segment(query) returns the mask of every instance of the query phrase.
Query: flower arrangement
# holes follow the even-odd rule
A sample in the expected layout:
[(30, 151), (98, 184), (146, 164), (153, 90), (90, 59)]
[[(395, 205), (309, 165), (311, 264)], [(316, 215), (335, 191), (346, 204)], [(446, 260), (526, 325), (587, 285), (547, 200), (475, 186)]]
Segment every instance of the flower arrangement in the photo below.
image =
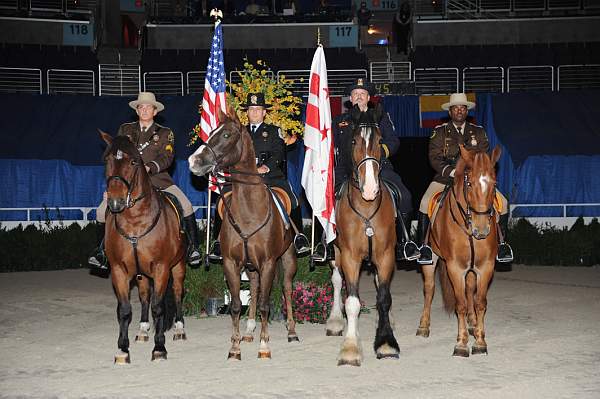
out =
[[(265, 100), (270, 106), (265, 118), (265, 122), (280, 127), (286, 144), (293, 144), (303, 133), (304, 129), (303, 122), (299, 119), (302, 99), (292, 94), (291, 87), (294, 81), (290, 79), (286, 79), (284, 75), (275, 76), (264, 60), (256, 60), (256, 67), (246, 59), (244, 63), (244, 71), (237, 71), (238, 76), (242, 79), (239, 83), (226, 82), (229, 89), (227, 96), (227, 103), (233, 105), (242, 124), (247, 125), (248, 121), (246, 112), (240, 109), (240, 105), (246, 102), (248, 93), (264, 92)], [(198, 140), (200, 129), (199, 123), (192, 130), (189, 146), (193, 144)], [(199, 113), (203, 112), (200, 105)]]

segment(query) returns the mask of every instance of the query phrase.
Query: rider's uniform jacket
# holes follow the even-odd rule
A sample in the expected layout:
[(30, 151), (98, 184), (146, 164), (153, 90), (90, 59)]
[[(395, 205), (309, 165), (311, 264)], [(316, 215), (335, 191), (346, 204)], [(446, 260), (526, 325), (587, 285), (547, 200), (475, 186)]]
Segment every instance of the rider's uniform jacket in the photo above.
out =
[(144, 164), (149, 167), (149, 173), (153, 185), (161, 189), (166, 188), (174, 184), (172, 179), (167, 170), (172, 164), (174, 157), (174, 134), (169, 128), (153, 123), (146, 131), (142, 131), (139, 122), (123, 123), (119, 128), (117, 135), (127, 135), (137, 148), (141, 155)]
[(489, 143), (486, 133), (483, 127), (466, 122), (460, 134), (453, 123), (449, 122), (435, 127), (430, 138), (429, 145), (429, 161), (436, 173), (433, 180), (444, 185), (452, 184), (453, 180), (450, 174), (455, 167), (460, 154), (459, 144), (463, 144), (467, 150), (488, 151)]
[(285, 174), (284, 172), (286, 153), (285, 143), (281, 136), (280, 127), (263, 122), (257, 127), (255, 132), (252, 133), (250, 124), (247, 128), (253, 142), (256, 156), (257, 166), (265, 165), (269, 168), (269, 172), (264, 175), (264, 179), (267, 184), (274, 184), (278, 181), (285, 180)]
[[(352, 174), (352, 143), (354, 126), (350, 112), (346, 112), (336, 117), (332, 123), (334, 146), (334, 150), (336, 158), (335, 177), (335, 185), (338, 186), (346, 180)], [(383, 147), (383, 151), (384, 157), (380, 160), (381, 164), (381, 169), (388, 169), (393, 170), (393, 166), (387, 158), (395, 154), (399, 147), (399, 138), (396, 136), (393, 124), (387, 111), (382, 116), (379, 122), (379, 127), (382, 137), (381, 143)]]

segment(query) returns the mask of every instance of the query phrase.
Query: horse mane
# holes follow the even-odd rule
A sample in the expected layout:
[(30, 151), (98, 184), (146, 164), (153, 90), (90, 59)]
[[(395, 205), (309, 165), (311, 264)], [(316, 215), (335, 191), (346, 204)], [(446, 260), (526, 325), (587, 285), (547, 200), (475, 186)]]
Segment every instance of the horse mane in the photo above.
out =
[(131, 141), (128, 136), (121, 135), (115, 137), (110, 145), (106, 149), (103, 155), (103, 159), (105, 159), (110, 155), (116, 156), (117, 152), (119, 150), (126, 154), (130, 157), (135, 159), (139, 159), (141, 157), (138, 150), (135, 146)]

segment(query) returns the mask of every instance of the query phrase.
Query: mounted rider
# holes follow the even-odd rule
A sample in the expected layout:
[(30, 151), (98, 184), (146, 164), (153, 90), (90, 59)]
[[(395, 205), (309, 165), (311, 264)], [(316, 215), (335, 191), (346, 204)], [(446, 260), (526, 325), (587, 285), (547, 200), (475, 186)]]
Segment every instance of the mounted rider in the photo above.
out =
[[(420, 203), (417, 233), (417, 242), (420, 246), (421, 257), (418, 261), (419, 264), (432, 264), (432, 250), (425, 240), (430, 223), (428, 214), (430, 201), (438, 193), (442, 192), (447, 185), (452, 185), (457, 160), (460, 156), (459, 145), (464, 145), (466, 149), (470, 150), (487, 152), (489, 148), (489, 143), (487, 135), (483, 127), (471, 123), (466, 120), (468, 110), (475, 108), (475, 103), (467, 100), (467, 96), (463, 93), (455, 93), (450, 96), (449, 102), (442, 105), (442, 109), (448, 111), (451, 121), (434, 128), (429, 143), (429, 160), (436, 174), (422, 198)], [(500, 228), (498, 253), (496, 258), (500, 262), (509, 262), (513, 260), (513, 252), (509, 244), (505, 242), (508, 230), (508, 200), (497, 190), (502, 203), (500, 215), (497, 221)]]

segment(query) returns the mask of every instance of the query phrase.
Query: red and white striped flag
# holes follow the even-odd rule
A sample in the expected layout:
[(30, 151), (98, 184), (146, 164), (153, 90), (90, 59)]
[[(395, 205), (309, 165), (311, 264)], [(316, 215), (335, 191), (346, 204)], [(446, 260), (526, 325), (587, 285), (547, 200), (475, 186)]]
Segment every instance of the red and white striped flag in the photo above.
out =
[(323, 227), (328, 243), (335, 239), (335, 215), (334, 208), (335, 204), (334, 187), (334, 146), (331, 128), (331, 114), (327, 76), (327, 68), (323, 49), (320, 45), (315, 52), (311, 66), (309, 93), (306, 114), (306, 120), (304, 136), (305, 150), (305, 157), (301, 182), (308, 200), (315, 215)]
[[(217, 19), (215, 26), (205, 79), (205, 87), (203, 96), (201, 118), (199, 137), (205, 142), (208, 140), (210, 132), (219, 127), (218, 109), (221, 109), (223, 113), (226, 113), (226, 99), (225, 95), (226, 83), (223, 55), (223, 39), (221, 23)], [(217, 187), (214, 183), (215, 179), (211, 174), (209, 188), (214, 191), (218, 191)]]

